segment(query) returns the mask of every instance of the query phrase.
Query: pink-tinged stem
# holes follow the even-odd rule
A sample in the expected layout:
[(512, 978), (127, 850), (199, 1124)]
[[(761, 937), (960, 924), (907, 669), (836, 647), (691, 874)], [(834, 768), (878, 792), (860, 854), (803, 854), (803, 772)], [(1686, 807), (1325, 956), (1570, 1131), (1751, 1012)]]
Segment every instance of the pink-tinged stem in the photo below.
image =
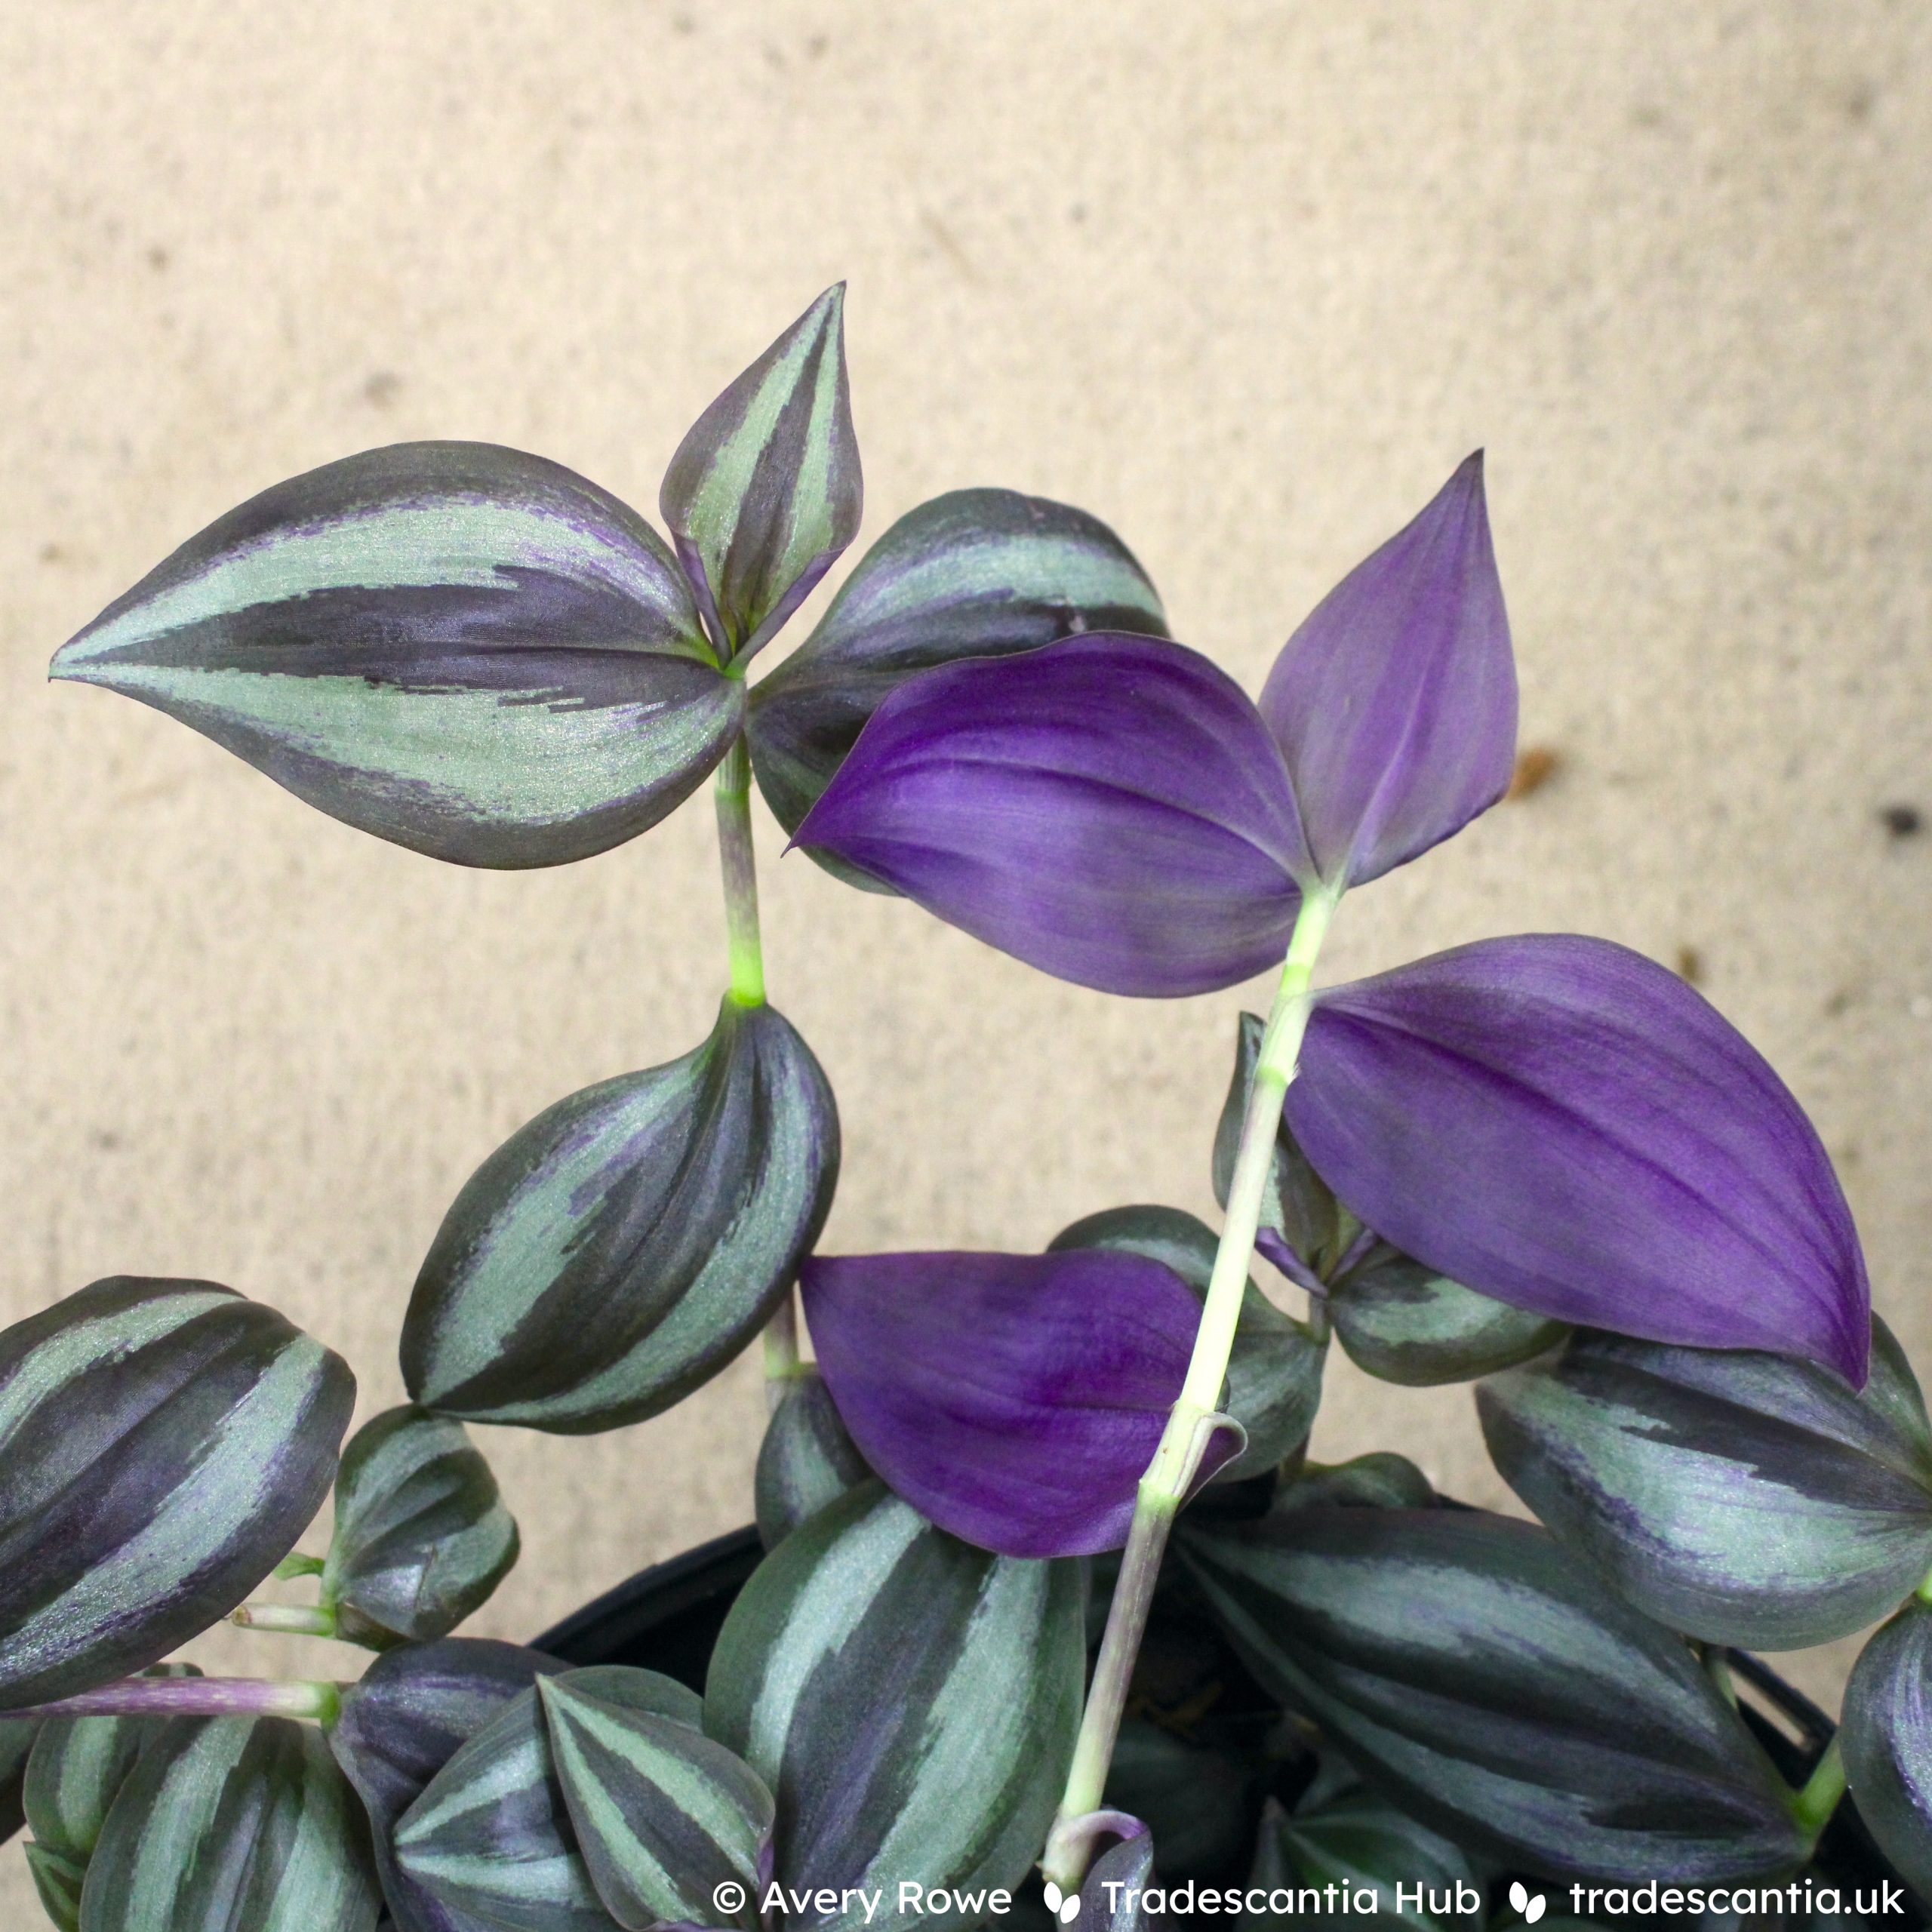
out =
[(269, 1681), (251, 1678), (137, 1677), (119, 1681), (53, 1703), (0, 1712), (7, 1721), (99, 1715), (162, 1716), (280, 1716), (326, 1724), (333, 1721), (340, 1709), (340, 1686), (331, 1682), (300, 1680)]

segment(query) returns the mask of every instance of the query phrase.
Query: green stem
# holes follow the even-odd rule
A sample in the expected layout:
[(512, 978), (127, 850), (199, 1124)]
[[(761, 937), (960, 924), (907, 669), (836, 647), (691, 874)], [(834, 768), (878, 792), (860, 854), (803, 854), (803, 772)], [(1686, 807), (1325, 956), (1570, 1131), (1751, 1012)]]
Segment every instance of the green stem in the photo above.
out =
[(764, 1004), (766, 993), (760, 929), (755, 863), (749, 811), (750, 771), (748, 752), (742, 737), (732, 745), (718, 768), (715, 783), (715, 803), (727, 920), (731, 997), (740, 1006), (755, 1007)]
[(775, 1412), (790, 1385), (800, 1376), (801, 1368), (795, 1292), (788, 1287), (782, 1300), (769, 1319), (763, 1334), (763, 1366), (768, 1411)]
[(326, 1567), (325, 1558), (297, 1552), (285, 1558), (270, 1574), (271, 1578), (276, 1580), (288, 1580), (323, 1574)]
[(1200, 1461), (1221, 1396), (1247, 1282), (1263, 1201), (1273, 1161), (1282, 1104), (1309, 1017), (1311, 974), (1340, 895), (1319, 892), (1303, 898), (1255, 1066), (1221, 1234), (1187, 1374), (1153, 1459), (1139, 1485), (1137, 1505), (1065, 1791), (1041, 1866), (1044, 1875), (1071, 1894), (1083, 1878), (1092, 1837), (1081, 1821), (1099, 1808), (1170, 1528)]
[(1793, 1817), (1808, 1840), (1815, 1844), (1845, 1793), (1847, 1782), (1838, 1736), (1835, 1734), (1803, 1787), (1792, 1795), (1790, 1804)]
[(328, 1681), (198, 1677), (140, 1678), (122, 1680), (54, 1703), (7, 1712), (8, 1720), (97, 1715), (162, 1716), (282, 1716), (326, 1724), (333, 1724), (340, 1706), (340, 1686)]
[(1917, 1587), (1914, 1594), (1918, 1600), (1932, 1605), (1932, 1571), (1929, 1571)]
[(333, 1638), (339, 1634), (335, 1610), (327, 1606), (310, 1607), (266, 1603), (248, 1603), (231, 1612), (229, 1620), (239, 1627), (280, 1633)]

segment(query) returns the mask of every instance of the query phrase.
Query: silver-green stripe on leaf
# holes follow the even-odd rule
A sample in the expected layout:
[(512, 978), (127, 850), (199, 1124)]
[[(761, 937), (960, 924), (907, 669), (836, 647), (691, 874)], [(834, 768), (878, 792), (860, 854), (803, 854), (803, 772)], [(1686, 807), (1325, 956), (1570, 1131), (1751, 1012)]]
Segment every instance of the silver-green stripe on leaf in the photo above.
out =
[(85, 1863), (30, 1841), (23, 1848), (28, 1868), (44, 1910), (60, 1932), (77, 1932), (80, 1924), (81, 1901), (86, 1873)]
[[(868, 1482), (812, 1518), (778, 1546), (754, 1574), (728, 1615), (711, 1661), (704, 1710), (706, 1730), (750, 1764), (777, 1798), (775, 1874), (787, 1890), (787, 1927), (856, 1932), (866, 1923), (860, 1891), (878, 1888), (888, 1900), (877, 1921), (948, 1932), (988, 1916), (989, 1891), (1017, 1889), (1041, 1850), (1071, 1758), (1084, 1681), (1083, 1585), (1077, 1563), (992, 1556), (939, 1531), (876, 1482)], [(902, 1883), (952, 1894), (958, 1909), (903, 1919), (894, 1909)]]
[(1851, 1794), (1860, 1817), (1897, 1872), (1922, 1897), (1932, 1897), (1932, 1607), (1915, 1599), (1872, 1637), (1854, 1668), (1845, 1694), (1840, 1742)]
[[(480, 1922), (518, 1932), (611, 1932), (617, 1923), (600, 1899), (579, 1847), (562, 1792), (537, 1690), (534, 1686), (512, 1697), (459, 1747), (399, 1819), (392, 1838), (392, 1854), (403, 1876), (428, 1894), (459, 1924)], [(583, 1689), (601, 1699), (697, 1730), (700, 1701), (688, 1688), (654, 1672), (616, 1666), (565, 1674)]]
[(681, 571), (660, 537), (623, 503), (558, 464), (493, 445), (423, 441), (364, 452), (280, 484), (218, 519), (153, 571), (56, 654), (53, 675), (116, 689), (193, 726), (325, 813), (395, 842), (454, 863), (497, 867), (540, 866), (583, 858), (632, 837), (660, 819), (701, 782), (737, 734), (744, 709), (742, 685), (719, 673)]
[(211, 1283), (118, 1277), (98, 1282), (0, 1333), (0, 1706), (5, 1709), (58, 1700), (146, 1666), (225, 1617), (289, 1550), (325, 1497), (353, 1401), (355, 1381), (343, 1361), (269, 1309)]
[(285, 1718), (172, 1719), (146, 1749), (115, 1800), (86, 1875), (80, 1918), (81, 1932), (371, 1932), (380, 1906), (364, 1814), (318, 1729)]
[(1604, 1884), (1654, 1878), (1707, 1883), (1789, 1871), (1807, 1851), (1773, 1766), (1684, 1641), (1617, 1598), (1541, 1528), (1480, 1511), (1336, 1506), (1281, 1512), (1247, 1524), (1180, 1523), (1184, 1558), (1227, 1634), (1263, 1684), (1311, 1720), (1373, 1787), (1426, 1826), (1497, 1860)]
[(848, 1434), (821, 1377), (816, 1369), (807, 1366), (791, 1378), (768, 1422), (757, 1460), (754, 1484), (755, 1514), (760, 1537), (769, 1550), (798, 1525), (870, 1477), (873, 1473)]
[(1331, 1284), (1327, 1301), (1335, 1334), (1352, 1361), (1378, 1379), (1405, 1386), (1426, 1386), (1475, 1379), (1520, 1364), (1553, 1346), (1567, 1332), (1564, 1324), (1472, 1291), (1380, 1242)]
[(862, 511), (862, 474), (850, 411), (843, 331), (843, 283), (828, 290), (704, 411), (675, 454), (660, 488), (660, 509), (724, 659), (743, 662), (772, 636), (857, 532)]
[(445, 1636), (486, 1600), (517, 1558), (519, 1536), (488, 1466), (461, 1423), (406, 1404), (382, 1413), (359, 1429), (345, 1446), (336, 1485), (334, 1533), (321, 1582), (321, 1600), (336, 1611), (340, 1634), (380, 1644), (400, 1639), (425, 1641)]
[(799, 1035), (771, 1007), (743, 1008), (727, 997), (710, 1038), (679, 1061), (604, 1082), (561, 1101), (518, 1132), (467, 1183), (445, 1220), (421, 1269), (403, 1327), (400, 1355), (406, 1385), (418, 1405), (445, 1414), (574, 1434), (608, 1429), (657, 1414), (710, 1377), (737, 1353), (768, 1316), (822, 1226), (837, 1179), (838, 1116), (829, 1083)]
[[(586, 1866), (602, 1902), (628, 1932), (643, 1932), (660, 1923), (758, 1926), (760, 1866), (769, 1846), (775, 1807), (769, 1790), (737, 1756), (691, 1726), (597, 1696), (575, 1672), (538, 1681), (553, 1762)], [(715, 1900), (720, 1887), (736, 1882), (745, 1903), (737, 1912), (721, 1910)]]
[[(1228, 1371), (1224, 1407), (1247, 1431), (1247, 1449), (1217, 1472), (1214, 1481), (1244, 1479), (1273, 1467), (1307, 1440), (1319, 1404), (1326, 1352), (1303, 1325), (1274, 1306), (1251, 1281), (1247, 1285)], [(1177, 1275), (1204, 1303), (1218, 1244), (1217, 1235), (1195, 1217), (1178, 1209), (1137, 1204), (1094, 1214), (1064, 1229), (1049, 1245), (1049, 1252), (1086, 1248), (1131, 1253), (1158, 1262)]]
[(1863, 1629), (1897, 1604), (1932, 1565), (1932, 1429), (1911, 1367), (1887, 1329), (1874, 1321), (1870, 1381), (1857, 1394), (1829, 1368), (1755, 1352), (1709, 1351), (1580, 1332), (1555, 1356), (1492, 1380), (1477, 1392), (1484, 1435), (1497, 1467), (1530, 1508), (1631, 1601), (1672, 1628), (1711, 1641), (1785, 1650), (1819, 1644)]
[[(909, 677), (958, 659), (1008, 656), (1088, 631), (1166, 635), (1165, 617), (1154, 588), (1124, 544), (1102, 522), (1072, 507), (1000, 488), (974, 488), (947, 493), (907, 512), (865, 553), (810, 636), (753, 690), (747, 734), (754, 768), (768, 802), (788, 832), (795, 832), (837, 771), (878, 705)], [(817, 847), (810, 856), (856, 884), (886, 889)]]

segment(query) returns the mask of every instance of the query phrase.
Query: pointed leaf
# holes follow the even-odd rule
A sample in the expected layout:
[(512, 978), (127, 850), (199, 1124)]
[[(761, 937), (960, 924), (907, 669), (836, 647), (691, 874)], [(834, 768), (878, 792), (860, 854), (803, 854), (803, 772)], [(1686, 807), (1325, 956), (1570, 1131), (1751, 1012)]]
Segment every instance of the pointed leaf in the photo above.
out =
[(566, 1098), (518, 1131), (467, 1183), (445, 1220), (419, 1275), (401, 1337), (403, 1377), (416, 1403), (442, 1414), (574, 1434), (608, 1429), (660, 1412), (708, 1379), (735, 1355), (767, 1318), (823, 1225), (836, 1180), (839, 1145), (837, 1110), (823, 1072), (799, 1035), (770, 1007), (743, 1008), (727, 997), (710, 1038), (680, 1061), (606, 1081)]
[(1849, 1786), (1860, 1816), (1900, 1876), (1922, 1897), (1932, 1894), (1932, 1607), (1915, 1598), (1872, 1638), (1858, 1660), (1847, 1685), (1840, 1740)]
[(1665, 1876), (1690, 1882), (1740, 1878), (1792, 1868), (1805, 1851), (1774, 1769), (1683, 1641), (1611, 1595), (1539, 1528), (1479, 1511), (1318, 1507), (1271, 1515), (1251, 1524), (1182, 1525), (1186, 1557), (1232, 1641), (1264, 1685), (1313, 1719), (1374, 1787), (1423, 1824), (1502, 1859), (1604, 1883)]
[(828, 290), (705, 411), (674, 455), (660, 490), (660, 509), (725, 660), (746, 660), (772, 636), (857, 532), (863, 506), (861, 469), (850, 411), (843, 331), (843, 283)]
[(51, 675), (118, 690), (192, 725), (331, 816), (417, 851), (470, 866), (526, 868), (580, 860), (635, 836), (668, 814), (717, 763), (743, 722), (743, 686), (717, 670), (675, 561), (651, 528), (619, 500), (555, 463), (489, 445), (426, 441), (368, 451), (283, 482), (231, 512), (183, 546), (60, 651)]
[(1291, 1128), (1324, 1179), (1357, 1214), (1401, 1251), (1469, 1287), (1554, 1318), (1696, 1347), (1755, 1348), (1820, 1360), (1862, 1384), (1870, 1337), (1869, 1284), (1851, 1217), (1824, 1149), (1792, 1094), (1743, 1037), (1679, 977), (1622, 946), (1583, 937), (1538, 935), (1479, 943), (1318, 995), (1285, 1109)]
[(31, 1841), (23, 1847), (29, 1870), (43, 1908), (60, 1932), (78, 1932), (85, 1871), (85, 1863)]
[(690, 1726), (602, 1699), (580, 1687), (575, 1673), (540, 1681), (537, 1687), (553, 1759), (581, 1853), (600, 1898), (628, 1932), (642, 1932), (661, 1922), (716, 1925), (720, 1915), (713, 1894), (734, 1880), (743, 1886), (746, 1906), (728, 1922), (755, 1927), (761, 1864), (773, 1829), (774, 1805), (770, 1791), (739, 1758)]
[(325, 1497), (354, 1398), (354, 1379), (343, 1361), (269, 1309), (211, 1283), (117, 1277), (100, 1281), (0, 1333), (0, 1707), (20, 1707), (69, 1696), (146, 1666), (226, 1616), (292, 1547)]
[[(1245, 1479), (1278, 1464), (1307, 1440), (1321, 1398), (1326, 1348), (1314, 1341), (1306, 1327), (1275, 1307), (1251, 1281), (1247, 1284), (1229, 1366), (1223, 1407), (1246, 1432), (1246, 1451), (1214, 1472), (1214, 1481)], [(1160, 1206), (1139, 1205), (1101, 1211), (1066, 1228), (1049, 1244), (1048, 1253), (1083, 1249), (1137, 1254), (1177, 1273), (1200, 1303), (1204, 1303), (1219, 1241), (1214, 1232), (1191, 1214)]]
[[(867, 1484), (809, 1520), (766, 1558), (728, 1616), (714, 1654), (705, 1700), (706, 1732), (746, 1759), (777, 1798), (776, 1873), (795, 1893), (878, 1888), (894, 1898), (902, 1882), (980, 1897), (979, 1907), (921, 1915), (928, 1932), (948, 1932), (986, 1917), (990, 1889), (1017, 1890), (1043, 1843), (1070, 1762), (1084, 1684), (1082, 1585), (1078, 1565), (993, 1557), (948, 1537), (877, 1484)], [(862, 1932), (864, 1908), (855, 1894), (830, 1909), (814, 1899), (786, 1913), (790, 1932)]]
[[(481, 1921), (521, 1932), (606, 1932), (617, 1924), (600, 1900), (581, 1856), (559, 1782), (534, 1681), (497, 1711), (457, 1749), (398, 1820), (392, 1835), (393, 1854), (404, 1876), (426, 1892), (460, 1924)], [(694, 1727), (700, 1712), (694, 1694), (654, 1672), (608, 1666), (568, 1674), (583, 1687), (626, 1706)]]
[(1466, 460), (1427, 509), (1333, 589), (1290, 639), (1269, 676), (1260, 706), (1286, 758), (1306, 832), (1313, 872), (1298, 874), (1303, 886), (1360, 884), (1407, 862), (1454, 833), (1503, 796), (1513, 772), (1518, 696), (1509, 634), (1487, 521), (1480, 452)]
[(1872, 1380), (1858, 1395), (1829, 1371), (1758, 1352), (1692, 1350), (1589, 1333), (1576, 1337), (1553, 1358), (1494, 1379), (1477, 1392), (1484, 1432), (1497, 1468), (1531, 1509), (1632, 1602), (1671, 1627), (1709, 1641), (1786, 1650), (1825, 1642), (1866, 1627), (1896, 1605), (1932, 1567), (1932, 1430), (1910, 1365), (1887, 1329), (1875, 1321)]
[[(1482, 1898), (1475, 1867), (1467, 1853), (1349, 1778), (1319, 1780), (1290, 1815), (1273, 1804), (1263, 1821), (1254, 1884), (1344, 1887), (1354, 1910), (1367, 1910), (1419, 1932), (1444, 1932), (1480, 1925)], [(1363, 1908), (1357, 1894), (1370, 1893), (1374, 1906)], [(1282, 1923), (1292, 1923), (1297, 1914), (1281, 1915)]]
[[(894, 1488), (935, 1523), (980, 1547), (1017, 1556), (1081, 1555), (1120, 1546), (1131, 1520), (1137, 1483), (1152, 1459), (1186, 1372), (1201, 1304), (1169, 1268), (1134, 1254), (1079, 1249), (1042, 1257), (946, 1253), (811, 1258), (801, 1272), (804, 1307), (826, 1383), (859, 1450)], [(1202, 1481), (1229, 1452), (1220, 1446)]]
[[(768, 804), (789, 832), (795, 832), (881, 701), (912, 676), (958, 659), (1009, 656), (1085, 632), (1165, 634), (1161, 603), (1139, 565), (1110, 528), (1081, 511), (1001, 488), (954, 491), (920, 506), (900, 519), (859, 562), (811, 636), (753, 691), (746, 734), (754, 768)], [(853, 882), (878, 889), (878, 883), (817, 848), (812, 855)]]
[(1063, 979), (1117, 992), (1165, 997), (1221, 989), (1281, 961), (1300, 900), (1291, 870), (1302, 839), (1280, 754), (1244, 693), (1206, 658), (1165, 639), (1102, 633), (1067, 639), (1017, 657), (950, 663), (908, 681), (885, 700), (796, 834), (799, 845), (825, 849), (981, 940)]
[(518, 1528), (501, 1500), (495, 1478), (461, 1424), (407, 1405), (383, 1412), (359, 1429), (345, 1447), (336, 1486), (334, 1528), (321, 1583), (321, 1600), (337, 1607), (344, 1635), (361, 1635), (366, 1626), (378, 1643), (404, 1638), (420, 1641), (443, 1637), (486, 1600), (517, 1558)]
[(1356, 1364), (1381, 1380), (1408, 1386), (1426, 1386), (1474, 1379), (1522, 1362), (1555, 1346), (1567, 1331), (1561, 1323), (1471, 1290), (1383, 1244), (1379, 1243), (1330, 1287), (1327, 1303), (1336, 1335)]
[(761, 1538), (768, 1550), (801, 1523), (872, 1476), (873, 1472), (850, 1436), (819, 1372), (807, 1367), (793, 1377), (769, 1421), (758, 1454), (755, 1478), (755, 1516)]
[(372, 1932), (380, 1901), (369, 1850), (367, 1823), (318, 1730), (286, 1718), (173, 1718), (144, 1752), (115, 1800), (88, 1872), (81, 1905), (80, 1932)]
[(1077, 1921), (1083, 1932), (1150, 1932), (1159, 1921), (1143, 1903), (1143, 1894), (1158, 1886), (1154, 1865), (1155, 1845), (1151, 1831), (1115, 1844), (1094, 1863), (1081, 1886)]

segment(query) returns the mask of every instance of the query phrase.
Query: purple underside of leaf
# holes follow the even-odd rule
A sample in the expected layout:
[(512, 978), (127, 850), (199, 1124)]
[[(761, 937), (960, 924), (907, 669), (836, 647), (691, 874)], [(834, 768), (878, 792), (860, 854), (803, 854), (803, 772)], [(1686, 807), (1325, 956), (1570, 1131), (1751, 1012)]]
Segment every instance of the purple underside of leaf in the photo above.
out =
[(883, 703), (798, 832), (798, 844), (823, 848), (892, 885), (950, 923), (1057, 977), (1104, 990), (1158, 997), (1231, 986), (1280, 961), (1300, 900), (1292, 876), (1302, 842), (1281, 759), (1248, 699), (1207, 660), (1164, 639), (1094, 632), (1018, 657), (951, 664), (913, 678)]
[(1826, 1150), (1794, 1097), (1742, 1035), (1677, 977), (1623, 946), (1580, 936), (1534, 935), (1473, 944), (1318, 995), (1285, 1109), (1290, 1128), (1323, 1178), (1358, 1215), (1404, 1251), (1470, 1287), (1561, 1320), (1690, 1346), (1760, 1349), (1823, 1361), (1862, 1386), (1869, 1349), (1869, 1289), (1854, 1226)]
[[(1184, 1378), (1201, 1305), (1170, 1269), (1140, 1257), (1100, 1251), (1069, 1251), (1041, 1256), (934, 1252), (812, 1259), (801, 1272), (805, 1309), (823, 1375), (852, 1437), (874, 1469), (930, 1520), (968, 1541), (1004, 1554), (1029, 1557), (1085, 1554), (1119, 1546), (1131, 1518), (1136, 1491)], [(1237, 1445), (1220, 1444), (1201, 1480)]]
[(1508, 623), (1491, 544), (1479, 453), (1469, 457), (1416, 519), (1345, 577), (1293, 635), (1269, 675), (1260, 706), (1287, 759), (1316, 871), (1331, 884), (1361, 884), (1404, 863), (1454, 833), (1501, 797), (1512, 774), (1518, 698)]

